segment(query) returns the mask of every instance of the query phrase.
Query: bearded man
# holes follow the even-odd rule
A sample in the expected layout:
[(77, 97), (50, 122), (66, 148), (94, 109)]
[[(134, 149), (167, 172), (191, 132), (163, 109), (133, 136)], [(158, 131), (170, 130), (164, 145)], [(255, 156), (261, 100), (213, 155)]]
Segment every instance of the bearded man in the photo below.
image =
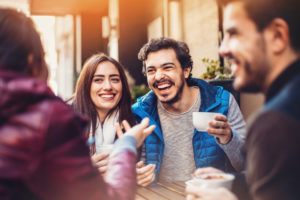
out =
[[(142, 168), (142, 163), (137, 163), (141, 169), (137, 173), (139, 181), (146, 185), (154, 181), (186, 181), (196, 168), (202, 167), (211, 166), (227, 171), (239, 171), (243, 169), (244, 163), (244, 159), (241, 149), (244, 143), (244, 133), (245, 123), (241, 113), (239, 107), (234, 98), (229, 92), (218, 86), (213, 86), (204, 81), (199, 79), (191, 78), (191, 73), (193, 62), (189, 52), (188, 46), (183, 42), (177, 41), (170, 38), (160, 38), (151, 40), (141, 48), (138, 57), (143, 62), (143, 66), (147, 81), (151, 91), (144, 96), (139, 98), (132, 108), (138, 122), (146, 116), (150, 118), (150, 124), (155, 124), (156, 128), (151, 136), (146, 138), (142, 154), (142, 159), (147, 165)], [(192, 112), (213, 112), (220, 113), (210, 122), (206, 132), (199, 132), (193, 127), (192, 118)]]

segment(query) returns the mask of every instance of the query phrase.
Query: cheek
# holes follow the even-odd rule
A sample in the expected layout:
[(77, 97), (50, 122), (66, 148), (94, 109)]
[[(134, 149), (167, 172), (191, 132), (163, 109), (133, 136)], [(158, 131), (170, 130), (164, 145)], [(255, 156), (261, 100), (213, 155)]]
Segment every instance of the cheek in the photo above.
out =
[(122, 89), (122, 84), (120, 84), (122, 83), (118, 84), (116, 88), (117, 88), (119, 95), (123, 95), (122, 94), (123, 87)]
[(149, 87), (152, 88), (153, 81), (151, 77), (147, 77), (147, 82)]
[(92, 84), (90, 89), (90, 93), (91, 97), (93, 94), (94, 96), (97, 91), (97, 86), (96, 88), (95, 84)]
[(117, 96), (115, 97), (118, 99), (115, 99), (119, 102), (122, 96), (123, 88), (122, 83), (116, 83), (113, 85), (113, 89)]
[(99, 89), (99, 85), (95, 84), (91, 84), (90, 92), (90, 96), (92, 101), (95, 102), (96, 97), (97, 99), (97, 94)]
[(94, 105), (97, 104), (97, 99), (95, 98), (97, 98), (96, 94), (91, 91), (90, 96), (91, 100)]

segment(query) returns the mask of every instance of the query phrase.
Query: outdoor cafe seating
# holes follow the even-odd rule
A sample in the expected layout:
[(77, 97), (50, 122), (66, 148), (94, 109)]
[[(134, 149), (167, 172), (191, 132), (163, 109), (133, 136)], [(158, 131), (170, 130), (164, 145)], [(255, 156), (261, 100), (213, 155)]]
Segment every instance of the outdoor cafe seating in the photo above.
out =
[(183, 182), (168, 182), (170, 183), (162, 182), (158, 182), (157, 184), (153, 184), (146, 187), (138, 187), (136, 194), (135, 200), (184, 200), (185, 198), (185, 183)]

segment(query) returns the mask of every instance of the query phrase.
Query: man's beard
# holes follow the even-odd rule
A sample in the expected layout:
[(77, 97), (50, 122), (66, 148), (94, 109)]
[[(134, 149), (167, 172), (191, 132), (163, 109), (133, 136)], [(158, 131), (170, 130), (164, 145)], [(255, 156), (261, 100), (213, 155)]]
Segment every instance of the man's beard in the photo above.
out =
[[(251, 66), (250, 68), (250, 63), (246, 62), (244, 67), (246, 74), (250, 75), (251, 79), (250, 79), (243, 84), (238, 90), (241, 92), (253, 93), (257, 93), (262, 92), (263, 86), (263, 84), (266, 78), (266, 76), (269, 72), (269, 68), (267, 64), (268, 63), (261, 64), (260, 63), (261, 67), (259, 67), (260, 71), (252, 71)], [(256, 65), (256, 63), (253, 64)]]
[(178, 101), (180, 96), (181, 96), (183, 90), (184, 84), (184, 79), (185, 78), (181, 77), (181, 84), (176, 94), (172, 99), (165, 101), (159, 100), (163, 103), (168, 104), (172, 104)]
[[(255, 53), (257, 54), (266, 55), (264, 56), (257, 56), (255, 60), (252, 60), (252, 62), (246, 61), (242, 67), (245, 72), (246, 75), (247, 73), (247, 79), (245, 76), (244, 79), (243, 84), (239, 87), (236, 88), (235, 83), (234, 81), (234, 88), (241, 92), (257, 93), (262, 91), (263, 89), (264, 83), (268, 74), (270, 73), (270, 62), (268, 61), (266, 49), (266, 44), (265, 39), (262, 37), (255, 42), (257, 42), (258, 52)], [(231, 55), (233, 59), (238, 60), (235, 56)]]

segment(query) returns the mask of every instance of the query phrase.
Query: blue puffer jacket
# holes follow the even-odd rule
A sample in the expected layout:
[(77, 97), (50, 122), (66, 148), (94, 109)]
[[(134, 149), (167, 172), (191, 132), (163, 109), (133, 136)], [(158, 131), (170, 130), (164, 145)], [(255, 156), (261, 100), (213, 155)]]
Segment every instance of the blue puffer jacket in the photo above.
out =
[[(137, 102), (132, 107), (135, 116), (137, 121), (140, 122), (144, 117), (148, 117), (150, 120), (150, 124), (156, 125), (154, 132), (145, 139), (146, 159), (147, 164), (156, 164), (155, 174), (157, 179), (160, 168), (163, 158), (165, 145), (157, 109), (157, 97), (151, 90), (149, 93), (139, 98)], [(197, 168), (202, 167), (212, 166), (226, 171), (231, 165), (223, 150), (219, 146), (216, 142), (214, 137), (204, 132), (198, 132), (195, 128), (194, 132), (193, 141), (194, 159)], [(192, 79), (189, 86), (195, 86), (199, 87), (201, 96), (201, 104), (199, 112), (215, 112), (227, 115), (228, 111), (230, 93), (219, 86), (213, 86), (202, 80), (198, 79)]]

